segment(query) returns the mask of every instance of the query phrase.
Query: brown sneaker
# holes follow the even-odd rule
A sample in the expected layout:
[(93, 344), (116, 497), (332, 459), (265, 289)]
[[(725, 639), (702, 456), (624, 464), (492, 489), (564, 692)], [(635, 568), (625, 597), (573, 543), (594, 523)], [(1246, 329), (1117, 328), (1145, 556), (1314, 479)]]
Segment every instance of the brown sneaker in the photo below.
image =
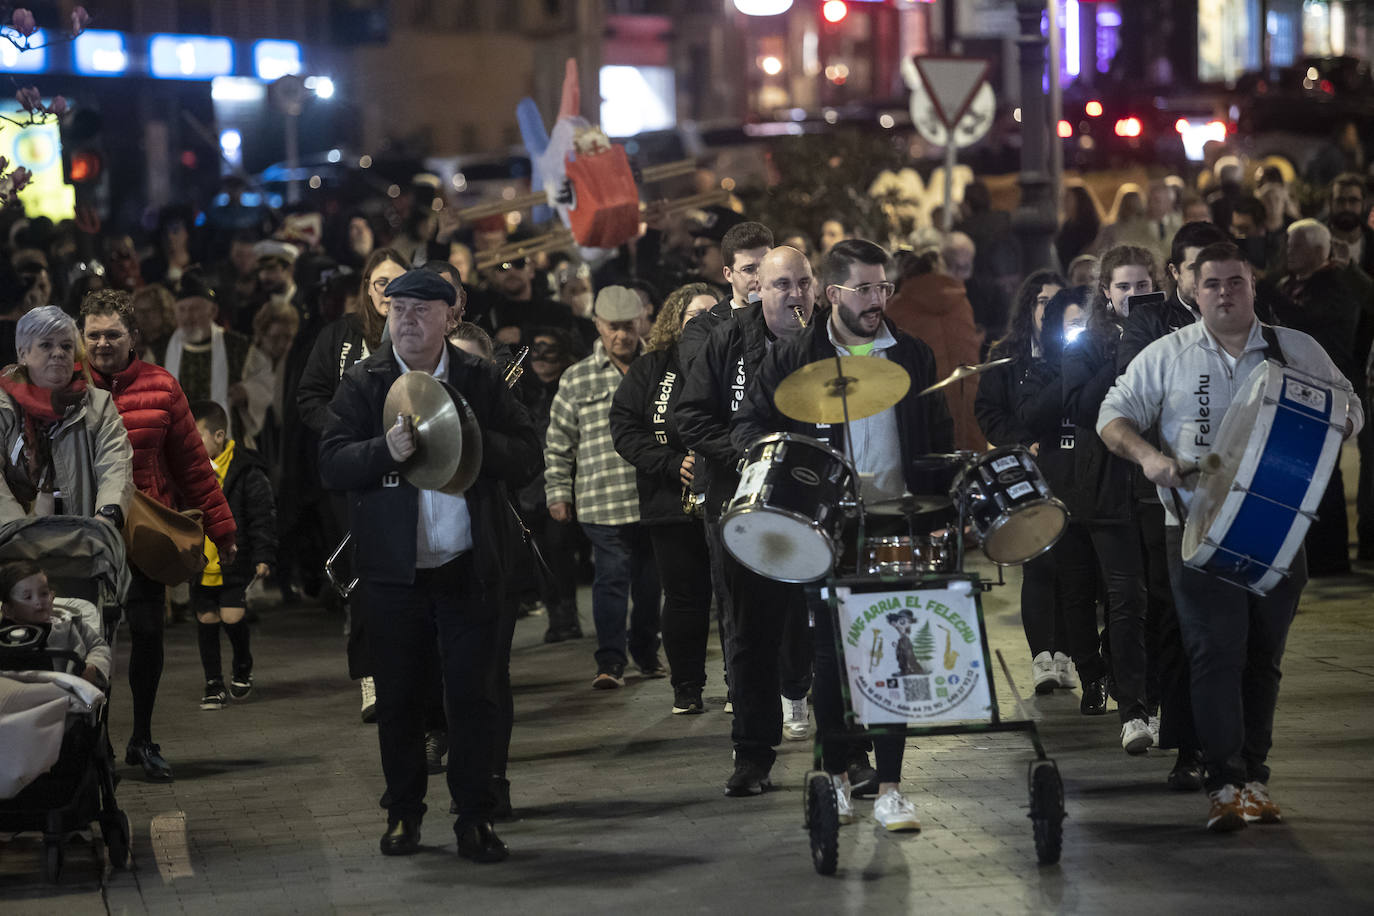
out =
[(1258, 822), (1264, 824), (1276, 824), (1282, 821), (1280, 807), (1269, 797), (1266, 784), (1256, 781), (1250, 781), (1244, 787), (1240, 794), (1243, 817), (1248, 822)]
[(1227, 785), (1209, 793), (1210, 807), (1207, 829), (1213, 832), (1230, 832), (1245, 828), (1247, 821), (1243, 809), (1240, 791), (1233, 786)]

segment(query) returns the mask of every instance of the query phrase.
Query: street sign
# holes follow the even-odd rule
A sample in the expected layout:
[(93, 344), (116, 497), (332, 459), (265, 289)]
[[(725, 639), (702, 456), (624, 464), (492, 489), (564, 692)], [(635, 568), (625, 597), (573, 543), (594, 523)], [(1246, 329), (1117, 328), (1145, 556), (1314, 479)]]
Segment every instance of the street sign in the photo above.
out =
[(914, 64), (946, 129), (955, 127), (973, 100), (981, 84), (985, 81), (989, 67), (987, 61), (971, 58), (928, 56), (914, 57)]

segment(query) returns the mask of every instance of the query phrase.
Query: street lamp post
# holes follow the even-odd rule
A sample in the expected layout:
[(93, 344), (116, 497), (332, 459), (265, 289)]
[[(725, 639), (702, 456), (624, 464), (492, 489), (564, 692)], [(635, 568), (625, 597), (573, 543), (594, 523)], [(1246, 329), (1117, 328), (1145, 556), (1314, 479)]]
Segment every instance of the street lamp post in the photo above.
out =
[(1011, 222), (1021, 244), (1023, 276), (1037, 269), (1053, 267), (1052, 238), (1058, 227), (1057, 208), (1049, 166), (1049, 130), (1045, 98), (1042, 87), (1044, 77), (1046, 42), (1041, 32), (1041, 18), (1045, 10), (1044, 0), (1016, 0), (1019, 33), (1018, 37), (1022, 143), (1020, 176), (1021, 200)]

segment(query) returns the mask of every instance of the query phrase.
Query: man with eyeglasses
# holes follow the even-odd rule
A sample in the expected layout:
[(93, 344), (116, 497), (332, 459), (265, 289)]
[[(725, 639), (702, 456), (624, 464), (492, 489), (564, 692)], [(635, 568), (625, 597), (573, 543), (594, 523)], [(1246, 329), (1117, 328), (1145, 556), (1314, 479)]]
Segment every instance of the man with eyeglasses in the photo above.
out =
[(795, 249), (780, 246), (767, 253), (759, 262), (758, 285), (761, 301), (733, 311), (713, 329), (690, 369), (676, 416), (681, 440), (696, 452), (698, 473), (709, 474), (704, 506), (714, 582), (722, 583), (725, 600), (722, 612), (727, 673), (735, 718), (732, 735), (736, 752), (736, 768), (726, 785), (727, 796), (756, 796), (770, 786), (768, 775), (783, 733), (784, 704), (799, 704), (801, 730), (806, 727), (805, 698), (810, 686), (811, 670), (805, 612), (798, 589), (759, 576), (732, 561), (720, 543), (719, 522), (724, 505), (733, 495), (740, 479), (736, 469), (742, 450), (730, 437), (730, 423), (768, 350), (801, 331), (796, 309), (810, 322), (815, 303), (814, 277), (805, 256)]
[[(828, 316), (769, 350), (731, 426), (731, 438), (739, 450), (769, 432), (799, 433), (826, 442), (839, 451), (851, 449), (864, 500), (870, 503), (911, 493), (932, 493), (948, 485), (917, 465), (919, 456), (953, 450), (953, 423), (943, 398), (921, 397), (919, 393), (937, 380), (934, 354), (924, 342), (900, 331), (883, 313), (894, 286), (887, 278), (888, 254), (882, 247), (863, 239), (848, 239), (835, 243), (822, 259), (821, 283), (832, 308)], [(773, 404), (773, 392), (795, 369), (838, 356), (880, 357), (900, 365), (910, 376), (909, 391), (896, 405), (873, 416), (852, 421), (849, 426), (809, 424), (787, 418)], [(814, 699), (817, 723), (823, 735), (823, 766), (833, 776), (843, 824), (853, 821), (851, 800), (869, 789), (854, 782), (855, 741), (843, 739), (843, 710), (831, 612), (819, 598), (819, 582), (801, 586), (776, 586), (802, 594), (814, 611)], [(920, 829), (915, 807), (901, 795), (899, 784), (904, 745), (902, 735), (873, 738), (877, 772), (874, 820), (891, 832)], [(868, 516), (867, 529), (869, 536), (909, 534), (907, 518)], [(844, 527), (842, 568), (853, 566), (858, 522), (851, 518)], [(933, 513), (915, 518), (915, 531), (926, 532), (947, 522)]]

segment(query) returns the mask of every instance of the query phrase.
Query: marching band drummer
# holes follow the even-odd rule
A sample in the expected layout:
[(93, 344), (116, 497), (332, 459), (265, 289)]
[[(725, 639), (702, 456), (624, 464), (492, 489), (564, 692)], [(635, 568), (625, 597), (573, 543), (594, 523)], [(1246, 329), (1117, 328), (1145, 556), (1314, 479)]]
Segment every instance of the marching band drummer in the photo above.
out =
[[(418, 851), (427, 779), (424, 724), (425, 693), (438, 672), (426, 671), (437, 638), (451, 751), (446, 777), (458, 817), (455, 827), (458, 855), (479, 862), (500, 862), (509, 854), (490, 824), (494, 805), (489, 772), (498, 716), (491, 684), (494, 635), (504, 584), (500, 549), (506, 485), (520, 486), (540, 470), (540, 443), (528, 415), (491, 365), (448, 344), (444, 336), (457, 294), (452, 284), (435, 272), (415, 268), (387, 286), (389, 341), (344, 374), (332, 401), (319, 453), (324, 486), (348, 493), (376, 684), (381, 758), (389, 796), (388, 826), (379, 846), (384, 855), (407, 855)], [(382, 416), (386, 396), (398, 376), (415, 370), (446, 379), (470, 404), (482, 434), (482, 466), (476, 482), (462, 495), (417, 490), (399, 472), (418, 449), (413, 426)]]
[[(762, 436), (778, 431), (800, 433), (829, 443), (836, 451), (845, 451), (843, 425), (824, 426), (791, 420), (778, 411), (772, 398), (780, 383), (794, 371), (811, 363), (840, 356), (875, 356), (899, 364), (910, 376), (910, 390), (896, 405), (873, 416), (850, 422), (855, 470), (865, 481), (864, 499), (875, 500), (931, 491), (932, 478), (913, 461), (925, 454), (950, 452), (954, 444), (954, 425), (944, 396), (921, 397), (918, 393), (937, 381), (934, 355), (927, 344), (898, 330), (883, 313), (894, 286), (887, 278), (888, 253), (868, 240), (848, 239), (835, 243), (822, 258), (821, 282), (832, 307), (827, 321), (813, 323), (794, 338), (771, 349), (731, 426), (731, 437), (741, 450)], [(844, 738), (843, 705), (832, 617), (828, 609), (817, 606), (814, 615), (814, 701), (823, 743), (823, 765), (834, 781), (842, 822), (852, 821), (851, 784), (845, 765), (853, 742)], [(874, 818), (889, 831), (920, 829), (915, 808), (901, 795), (899, 783), (905, 739), (902, 735), (872, 738), (879, 783)], [(870, 535), (908, 533), (907, 519), (867, 517)], [(845, 526), (843, 564), (853, 565), (856, 545), (857, 520), (850, 519)], [(806, 586), (808, 601), (819, 602), (815, 584)], [(882, 521), (894, 524), (894, 530), (880, 530)]]
[[(1201, 457), (1210, 447), (1238, 383), (1269, 357), (1350, 393), (1345, 438), (1363, 426), (1363, 410), (1351, 387), (1316, 340), (1301, 332), (1262, 324), (1254, 314), (1254, 274), (1240, 249), (1228, 241), (1203, 247), (1193, 264), (1197, 277), (1196, 300), (1202, 319), (1146, 346), (1107, 392), (1098, 419), (1099, 435), (1110, 450), (1135, 462), (1158, 488), (1167, 513), (1166, 544), (1170, 578), (1185, 647), (1190, 657), (1193, 715), (1203, 754), (1210, 805), (1207, 828), (1218, 833), (1240, 829), (1249, 822), (1278, 823), (1281, 811), (1268, 794), (1266, 760), (1271, 741), (1285, 639), (1307, 579), (1305, 552), (1299, 547), (1288, 576), (1266, 595), (1258, 595), (1181, 563), (1182, 527), (1169, 493), (1172, 488), (1185, 508), (1190, 497), (1177, 456)], [(1158, 421), (1164, 451), (1152, 447), (1139, 433)]]

